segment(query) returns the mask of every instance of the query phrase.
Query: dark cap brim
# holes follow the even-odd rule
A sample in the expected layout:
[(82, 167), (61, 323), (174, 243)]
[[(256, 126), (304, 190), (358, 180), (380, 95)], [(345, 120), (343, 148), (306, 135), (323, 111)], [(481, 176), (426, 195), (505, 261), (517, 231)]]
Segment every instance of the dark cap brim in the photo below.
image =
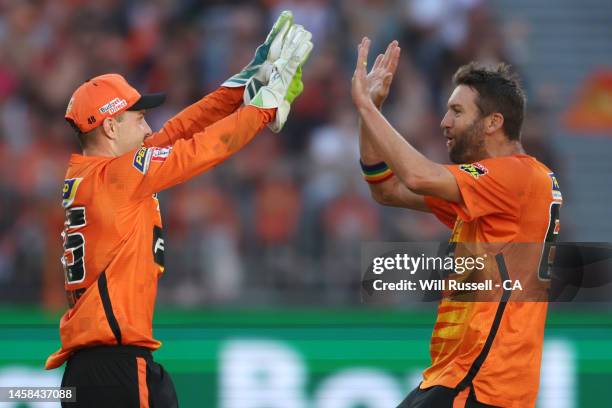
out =
[(150, 94), (143, 94), (139, 100), (133, 105), (126, 110), (135, 111), (149, 109), (157, 107), (164, 103), (166, 97), (166, 93), (154, 93)]

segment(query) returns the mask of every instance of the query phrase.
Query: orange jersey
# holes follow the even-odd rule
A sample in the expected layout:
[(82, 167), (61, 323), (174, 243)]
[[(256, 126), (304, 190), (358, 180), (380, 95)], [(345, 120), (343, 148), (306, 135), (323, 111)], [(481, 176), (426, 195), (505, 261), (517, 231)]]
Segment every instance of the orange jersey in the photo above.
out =
[[(472, 385), (479, 402), (502, 407), (533, 407), (536, 403), (547, 306), (545, 302), (461, 302), (443, 299), (440, 303), (430, 345), (431, 365), (424, 373), (421, 388), (440, 385), (461, 390)], [(432, 197), (426, 197), (426, 203), (437, 217), (454, 232), (450, 241), (476, 243), (541, 243), (552, 238), (558, 231), (558, 211), (562, 202), (561, 193), (555, 177), (551, 170), (529, 155), (517, 155), (487, 159), (473, 164), (446, 166), (455, 176), (464, 203), (458, 204)], [(537, 266), (541, 254), (536, 254), (536, 259), (520, 259), (515, 262)]]
[(63, 364), (76, 349), (96, 345), (133, 345), (156, 349), (161, 345), (152, 335), (152, 322), (158, 280), (164, 270), (162, 224), (156, 193), (204, 172), (229, 157), (251, 140), (264, 125), (273, 119), (274, 111), (249, 106), (238, 108), (242, 102), (242, 88), (221, 88), (184, 110), (165, 124), (162, 130), (146, 139), (142, 147), (118, 157), (97, 157), (73, 155), (70, 160), (63, 191), (63, 205), (66, 211), (65, 227), (63, 232), (64, 250), (62, 261), (65, 271), (65, 287), (72, 307), (61, 317), (60, 328), (61, 348), (47, 359), (46, 369), (55, 368)]

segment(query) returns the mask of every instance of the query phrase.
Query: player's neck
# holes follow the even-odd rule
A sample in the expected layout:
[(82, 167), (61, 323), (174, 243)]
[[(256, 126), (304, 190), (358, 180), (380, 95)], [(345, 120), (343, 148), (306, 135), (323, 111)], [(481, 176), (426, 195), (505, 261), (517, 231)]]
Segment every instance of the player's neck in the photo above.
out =
[(485, 147), (487, 154), (488, 158), (509, 156), (517, 154), (525, 154), (525, 151), (520, 141), (516, 140), (508, 140), (506, 136), (502, 134), (493, 137), (487, 140)]
[(114, 157), (117, 155), (113, 151), (112, 147), (107, 145), (93, 145), (82, 148), (82, 154), (85, 156), (112, 157)]

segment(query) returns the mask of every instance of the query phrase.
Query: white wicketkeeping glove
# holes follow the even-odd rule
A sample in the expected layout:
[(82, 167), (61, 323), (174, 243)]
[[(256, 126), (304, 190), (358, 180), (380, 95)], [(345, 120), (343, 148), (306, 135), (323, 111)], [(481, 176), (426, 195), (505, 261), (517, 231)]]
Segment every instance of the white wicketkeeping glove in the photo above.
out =
[[(275, 133), (280, 132), (286, 121), (290, 110), (290, 106), (293, 101), (303, 90), (303, 85), (301, 79), (301, 68), (307, 59), (313, 47), (311, 40), (312, 34), (299, 25), (293, 25), (287, 34), (281, 50), (280, 57), (274, 62), (268, 83), (264, 86), (257, 86), (256, 79), (252, 79), (245, 89), (244, 98), (245, 105), (251, 105), (263, 108), (277, 108), (274, 122), (269, 123), (268, 127)], [(252, 97), (250, 92), (255, 92)]]
[(261, 81), (267, 83), (273, 64), (280, 56), (282, 46), (286, 35), (293, 23), (293, 16), (291, 11), (283, 11), (275, 22), (264, 43), (256, 49), (254, 57), (249, 64), (242, 69), (242, 71), (228, 79), (221, 85), (227, 87), (238, 87), (245, 86), (250, 79), (256, 77)]

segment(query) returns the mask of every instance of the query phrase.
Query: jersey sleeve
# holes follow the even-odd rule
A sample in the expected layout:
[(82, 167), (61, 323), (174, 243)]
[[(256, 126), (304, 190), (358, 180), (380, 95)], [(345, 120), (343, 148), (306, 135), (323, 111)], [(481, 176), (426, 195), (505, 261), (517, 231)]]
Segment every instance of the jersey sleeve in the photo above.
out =
[(202, 131), (210, 125), (224, 118), (238, 109), (243, 101), (243, 87), (235, 88), (221, 87), (204, 97), (197, 102), (191, 105), (166, 122), (162, 129), (154, 134), (145, 141), (145, 146), (150, 147), (164, 147), (173, 145), (178, 140), (192, 137), (193, 135)]
[(260, 109), (253, 106), (245, 106), (223, 119), (211, 125), (191, 138), (177, 140), (171, 147), (149, 147), (145, 146), (110, 160), (101, 173), (101, 177), (106, 178), (106, 183), (115, 202), (126, 202), (149, 197), (153, 194), (189, 179), (217, 165), (241, 149), (274, 117), (275, 109)]
[(426, 204), (435, 216), (446, 226), (451, 229), (453, 228), (457, 217), (457, 213), (452, 206), (451, 203), (443, 199), (431, 196), (425, 196), (424, 199)]
[(488, 159), (476, 163), (446, 166), (454, 176), (462, 197), (462, 203), (448, 203), (451, 207), (463, 221), (468, 222), (480, 217), (496, 213), (510, 214), (518, 217), (523, 193), (526, 189), (524, 183), (528, 182), (529, 178), (525, 168), (515, 158), (509, 157)]

